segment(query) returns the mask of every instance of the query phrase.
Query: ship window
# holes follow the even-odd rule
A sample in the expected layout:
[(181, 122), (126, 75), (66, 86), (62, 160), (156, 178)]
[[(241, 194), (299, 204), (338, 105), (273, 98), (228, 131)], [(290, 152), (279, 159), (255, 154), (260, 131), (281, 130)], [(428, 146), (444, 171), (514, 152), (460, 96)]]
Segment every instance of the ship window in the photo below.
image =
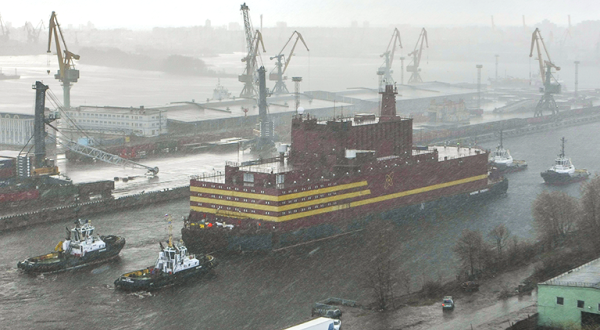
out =
[(219, 186), (219, 189), (222, 189), (222, 186)]
[(236, 191), (239, 191), (239, 188), (235, 188)]
[(285, 180), (285, 175), (281, 174), (280, 174), (276, 176), (276, 183), (279, 184), (283, 184)]
[(293, 210), (294, 213), (297, 213), (297, 210)]
[(252, 189), (251, 192), (254, 193), (256, 191)]
[(250, 173), (244, 173), (243, 178), (244, 182), (254, 182), (254, 174)]
[(294, 192), (297, 192), (297, 189), (294, 189)]
[(307, 209), (303, 208), (302, 207), (301, 211), (305, 211)]
[(247, 199), (243, 199), (244, 203), (245, 202), (249, 201)]
[(236, 198), (233, 200), (238, 201), (239, 201), (239, 198)]
[(294, 199), (294, 202), (297, 202), (297, 199)]
[(231, 210), (231, 207), (227, 207), (227, 210)]
[(215, 195), (211, 195), (212, 199), (213, 198), (217, 197)]
[(266, 192), (262, 191), (260, 192), (263, 194)]
[(256, 203), (256, 200), (252, 199), (254, 200), (251, 200), (252, 203)]
[(247, 192), (247, 189), (243, 189), (244, 192)]
[(216, 208), (215, 207), (214, 203), (213, 205), (211, 205), (212, 208)]
[(267, 211), (266, 214), (269, 215), (271, 213)]
[(228, 197), (225, 199), (230, 200), (231, 200), (231, 197)]
[(306, 199), (311, 200), (312, 197), (309, 197)]
[(268, 201), (266, 201), (265, 204), (270, 205), (270, 202)]

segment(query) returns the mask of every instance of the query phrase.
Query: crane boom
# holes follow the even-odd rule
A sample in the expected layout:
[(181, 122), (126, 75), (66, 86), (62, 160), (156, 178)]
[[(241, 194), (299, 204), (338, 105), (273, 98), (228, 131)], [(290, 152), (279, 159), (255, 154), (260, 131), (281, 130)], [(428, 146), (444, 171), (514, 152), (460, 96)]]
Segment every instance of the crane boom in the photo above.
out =
[(64, 147), (70, 150), (79, 154), (99, 160), (110, 164), (117, 165), (127, 166), (132, 168), (136, 168), (145, 169), (149, 172), (155, 174), (159, 173), (159, 168), (147, 166), (106, 152), (89, 146), (84, 146), (77, 143), (73, 141), (63, 138), (61, 139), (57, 139), (57, 142)]
[[(271, 73), (268, 79), (277, 81), (273, 89), (273, 94), (278, 94), (289, 93), (289, 92), (283, 81), (285, 79), (283, 75), (288, 67), (292, 57), (293, 57), (294, 51), (298, 43), (298, 41), (302, 41), (307, 51), (310, 51), (305, 42), (302, 36), (298, 31), (294, 31), (279, 53), (279, 54), (269, 58), (272, 60), (277, 59), (276, 67), (272, 71), (277, 70), (277, 73)], [(282, 63), (282, 59), (285, 58), (284, 52), (286, 48), (296, 34), (296, 38), (294, 43), (289, 54), (285, 60), (285, 63)]]
[(420, 69), (419, 67), (423, 48), (423, 42), (428, 49), (428, 43), (427, 32), (424, 27), (422, 29), (414, 49), (413, 51), (407, 55), (413, 57), (412, 62), (412, 66), (410, 63), (407, 67), (407, 71), (412, 73), (409, 79), (408, 84), (413, 83), (422, 82), (422, 80), (419, 73)]
[[(50, 18), (49, 27), (48, 47), (47, 52), (51, 53), (52, 38), (54, 34), (55, 43), (59, 65), (59, 69), (54, 78), (62, 82), (63, 90), (64, 104), (66, 108), (70, 108), (70, 91), (71, 83), (77, 82), (79, 77), (79, 70), (76, 70), (74, 60), (79, 60), (80, 56), (69, 51), (66, 44), (64, 37), (56, 16), (56, 13), (53, 11)], [(61, 50), (61, 41), (62, 39), (63, 50)]]
[(259, 30), (254, 31), (249, 14), (249, 8), (245, 3), (241, 5), (241, 9), (243, 17), (247, 51), (247, 55), (241, 61), (247, 63), (244, 72), (238, 78), (239, 81), (244, 83), (244, 87), (239, 97), (251, 98), (257, 95), (257, 91), (256, 82), (258, 77), (256, 71), (258, 51), (259, 49), (259, 43), (262, 44), (263, 52), (266, 52), (261, 34)]
[[(535, 109), (534, 117), (542, 116), (543, 110), (550, 110), (554, 114), (558, 114), (558, 108), (552, 94), (559, 94), (561, 91), (561, 85), (554, 79), (556, 82), (552, 83), (552, 67), (558, 71), (561, 69), (551, 61), (551, 59), (540, 32), (538, 28), (533, 31), (529, 57), (533, 57), (534, 48), (535, 46), (537, 52), (540, 74), (543, 86), (543, 94)], [(543, 54), (545, 53), (547, 60), (544, 60)], [(541, 52), (543, 48), (544, 53)]]
[(380, 68), (378, 69), (377, 74), (379, 77), (379, 86), (380, 90), (383, 90), (383, 84), (393, 84), (394, 80), (391, 74), (393, 73), (392, 68), (393, 61), (396, 48), (396, 43), (398, 42), (399, 47), (402, 48), (402, 46), (399, 29), (395, 28), (386, 50), (380, 57), (384, 57), (385, 58), (384, 62)]

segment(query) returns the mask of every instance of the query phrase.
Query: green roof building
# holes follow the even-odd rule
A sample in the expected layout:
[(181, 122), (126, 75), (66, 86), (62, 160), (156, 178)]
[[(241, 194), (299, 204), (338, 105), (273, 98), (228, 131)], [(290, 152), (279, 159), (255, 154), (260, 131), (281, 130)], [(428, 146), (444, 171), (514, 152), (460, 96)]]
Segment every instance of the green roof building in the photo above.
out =
[(538, 325), (552, 327), (567, 327), (570, 329), (576, 329), (587, 325), (591, 325), (600, 327), (600, 259), (597, 259), (542, 283), (538, 283)]

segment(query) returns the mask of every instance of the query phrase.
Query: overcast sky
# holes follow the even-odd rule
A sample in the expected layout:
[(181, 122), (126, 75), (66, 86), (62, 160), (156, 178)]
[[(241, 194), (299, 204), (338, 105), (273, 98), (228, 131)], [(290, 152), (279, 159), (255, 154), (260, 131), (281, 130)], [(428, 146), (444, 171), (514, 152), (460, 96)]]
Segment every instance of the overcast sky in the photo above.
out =
[[(250, 9), (251, 18), (255, 27), (260, 26), (260, 15), (263, 14), (263, 26), (267, 27), (274, 26), (276, 22), (285, 22), (290, 26), (349, 26), (353, 20), (361, 24), (366, 20), (373, 26), (383, 26), (405, 24), (420, 26), (461, 25), (490, 25), (493, 14), (496, 26), (521, 25), (523, 14), (528, 25), (547, 19), (560, 25), (567, 26), (567, 15), (571, 15), (572, 25), (587, 20), (600, 20), (600, 0), (594, 0), (426, 0), (415, 0), (411, 1), (393, 0), (254, 0), (246, 2)], [(168, 27), (204, 25), (206, 20), (210, 19), (213, 26), (222, 26), (234, 21), (242, 25), (240, 6), (244, 1), (236, 0), (35, 0), (2, 0), (3, 4), (0, 8), (0, 14), (4, 22), (11, 22), (13, 27), (22, 27), (27, 20), (36, 24), (43, 19), (46, 25), (52, 11), (57, 11), (59, 22), (62, 26), (86, 24), (91, 21), (99, 29), (112, 28), (147, 29), (156, 26)]]

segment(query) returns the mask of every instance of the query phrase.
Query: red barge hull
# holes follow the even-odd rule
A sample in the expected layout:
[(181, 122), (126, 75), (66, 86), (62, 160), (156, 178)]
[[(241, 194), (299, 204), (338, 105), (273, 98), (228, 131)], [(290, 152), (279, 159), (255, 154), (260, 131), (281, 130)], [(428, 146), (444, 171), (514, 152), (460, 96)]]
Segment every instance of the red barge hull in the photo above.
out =
[(182, 233), (185, 244), (191, 251), (213, 252), (217, 250), (270, 250), (303, 242), (353, 231), (362, 228), (373, 215), (393, 216), (401, 214), (412, 214), (445, 205), (457, 206), (472, 200), (505, 193), (508, 187), (507, 179), (488, 175), (488, 150), (456, 146), (412, 147), (412, 120), (395, 116), (395, 91), (392, 86), (387, 86), (382, 95), (381, 117), (358, 115), (353, 118), (322, 121), (306, 116), (298, 115), (292, 121), (292, 146), (287, 158), (283, 153), (278, 158), (242, 163), (226, 163), (224, 175), (195, 177), (190, 182), (190, 217), (186, 219)]

